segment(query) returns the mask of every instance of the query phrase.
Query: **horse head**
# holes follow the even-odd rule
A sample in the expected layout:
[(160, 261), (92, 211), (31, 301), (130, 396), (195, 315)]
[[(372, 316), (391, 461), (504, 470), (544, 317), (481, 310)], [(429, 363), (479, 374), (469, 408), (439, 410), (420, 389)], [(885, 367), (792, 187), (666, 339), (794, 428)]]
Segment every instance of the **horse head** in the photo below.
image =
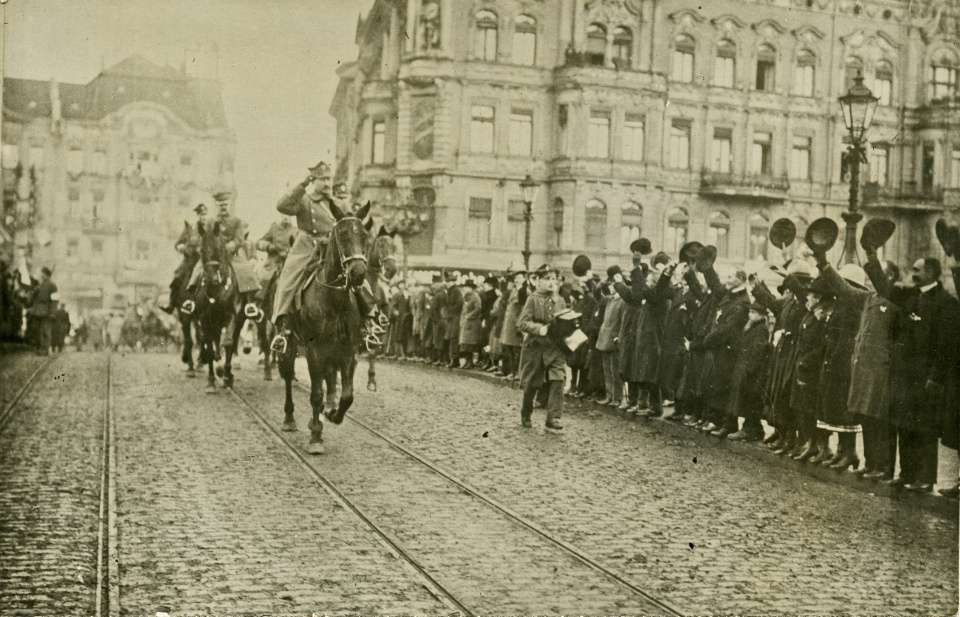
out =
[(218, 288), (229, 283), (230, 278), (229, 261), (225, 247), (220, 234), (219, 221), (215, 222), (211, 230), (207, 230), (203, 222), (198, 220), (197, 227), (200, 238), (200, 257), (206, 285), (210, 287)]
[[(364, 227), (362, 220), (369, 212), (370, 203), (364, 206), (354, 215), (345, 215), (335, 204), (331, 203), (330, 210), (336, 221), (331, 234), (330, 243), (325, 260), (325, 269), (328, 274), (327, 279), (334, 278), (340, 276), (345, 277), (346, 282), (349, 286), (356, 287), (362, 285), (367, 273), (367, 254), (369, 242), (369, 235)], [(330, 274), (337, 275), (331, 278)]]
[(368, 259), (370, 269), (383, 275), (384, 278), (391, 279), (397, 274), (396, 253), (396, 246), (394, 242), (396, 231), (388, 232), (382, 225), (371, 243)]

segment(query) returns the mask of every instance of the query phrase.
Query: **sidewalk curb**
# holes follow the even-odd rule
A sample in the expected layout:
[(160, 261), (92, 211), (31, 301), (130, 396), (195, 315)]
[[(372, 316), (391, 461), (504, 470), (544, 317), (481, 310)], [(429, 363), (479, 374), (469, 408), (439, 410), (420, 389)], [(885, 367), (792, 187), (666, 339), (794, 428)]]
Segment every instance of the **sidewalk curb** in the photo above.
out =
[[(942, 517), (956, 519), (960, 513), (960, 504), (955, 500), (941, 496), (935, 492), (929, 493), (918, 493), (907, 491), (884, 484), (865, 481), (848, 472), (839, 472), (818, 466), (813, 466), (773, 454), (762, 444), (722, 440), (694, 429), (660, 418), (638, 418), (626, 416), (619, 410), (574, 398), (565, 398), (565, 407), (583, 410), (600, 411), (628, 422), (648, 423), (674, 437), (693, 439), (701, 446), (729, 449), (784, 469), (798, 471), (823, 482), (844, 486), (850, 489), (897, 501), (910, 507), (920, 509)], [(458, 370), (459, 375), (512, 389), (519, 390), (515, 382), (508, 382), (491, 374), (472, 370)], [(377, 361), (414, 367), (435, 372), (452, 373), (455, 369), (414, 361), (401, 361), (379, 357)]]

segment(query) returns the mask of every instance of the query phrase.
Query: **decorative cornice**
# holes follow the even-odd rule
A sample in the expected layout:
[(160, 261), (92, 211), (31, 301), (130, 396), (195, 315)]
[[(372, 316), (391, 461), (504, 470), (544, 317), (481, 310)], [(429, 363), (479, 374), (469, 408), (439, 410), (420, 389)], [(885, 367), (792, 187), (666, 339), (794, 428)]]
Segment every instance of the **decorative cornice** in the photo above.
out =
[(728, 31), (735, 27), (741, 29), (745, 28), (747, 24), (737, 17), (730, 14), (725, 14), (710, 20), (710, 21), (716, 28)]

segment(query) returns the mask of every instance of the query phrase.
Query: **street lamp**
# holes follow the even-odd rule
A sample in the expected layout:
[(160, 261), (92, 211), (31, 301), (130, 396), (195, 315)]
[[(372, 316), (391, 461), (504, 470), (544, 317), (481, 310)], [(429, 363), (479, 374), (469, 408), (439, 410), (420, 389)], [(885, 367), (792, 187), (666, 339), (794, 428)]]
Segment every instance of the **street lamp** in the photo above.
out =
[(858, 72), (853, 85), (846, 94), (839, 98), (844, 123), (850, 137), (850, 145), (846, 155), (850, 171), (850, 185), (848, 210), (841, 215), (846, 225), (845, 236), (841, 263), (854, 263), (856, 256), (856, 231), (858, 223), (863, 217), (858, 211), (860, 192), (860, 163), (866, 161), (865, 152), (865, 135), (870, 126), (879, 100), (863, 83), (863, 76)]
[(524, 219), (525, 225), (524, 249), (522, 252), (525, 268), (528, 272), (530, 267), (529, 260), (531, 255), (530, 246), (530, 230), (532, 218), (532, 204), (537, 198), (539, 191), (540, 184), (537, 182), (528, 174), (520, 184), (522, 192), (522, 198), (525, 205)]

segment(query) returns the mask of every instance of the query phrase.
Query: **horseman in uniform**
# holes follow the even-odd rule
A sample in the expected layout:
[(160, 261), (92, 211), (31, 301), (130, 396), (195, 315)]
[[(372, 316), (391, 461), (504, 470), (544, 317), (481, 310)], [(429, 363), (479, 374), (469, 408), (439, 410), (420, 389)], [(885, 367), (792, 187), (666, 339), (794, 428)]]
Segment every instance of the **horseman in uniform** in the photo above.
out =
[[(230, 213), (230, 199), (232, 195), (229, 191), (222, 191), (213, 196), (218, 206), (218, 215), (214, 223), (219, 223), (219, 234), (224, 243), (226, 251), (231, 257), (231, 265), (237, 280), (238, 291), (241, 295), (260, 290), (260, 285), (258, 279), (247, 253), (247, 226), (245, 222)], [(192, 294), (195, 289), (202, 271), (202, 265), (198, 259), (195, 265), (186, 290)], [(256, 313), (256, 307), (251, 305), (245, 308), (245, 313), (250, 315), (250, 306)], [(192, 308), (185, 305), (184, 310), (192, 313)]]
[[(286, 353), (288, 338), (291, 334), (290, 323), (299, 308), (299, 295), (308, 279), (309, 272), (317, 259), (322, 259), (336, 221), (330, 210), (330, 205), (335, 203), (335, 198), (332, 194), (332, 171), (328, 164), (322, 161), (308, 169), (309, 173), (305, 179), (280, 199), (276, 207), (281, 214), (295, 217), (298, 231), (284, 262), (279, 276), (272, 316), (278, 332), (270, 347), (278, 353)], [(368, 332), (375, 328), (372, 323), (373, 311), (371, 304), (360, 292), (356, 297), (361, 314), (365, 316)]]
[[(185, 288), (185, 281), (191, 274), (199, 259), (200, 236), (197, 227), (186, 222), (183, 229), (175, 244), (175, 249), (183, 255), (183, 259), (175, 271), (173, 279), (169, 287), (170, 293), (168, 305), (160, 309), (171, 315), (175, 308), (188, 299), (182, 297), (182, 292)], [(193, 209), (197, 216), (197, 223), (206, 221), (207, 210), (205, 204), (200, 203)]]

